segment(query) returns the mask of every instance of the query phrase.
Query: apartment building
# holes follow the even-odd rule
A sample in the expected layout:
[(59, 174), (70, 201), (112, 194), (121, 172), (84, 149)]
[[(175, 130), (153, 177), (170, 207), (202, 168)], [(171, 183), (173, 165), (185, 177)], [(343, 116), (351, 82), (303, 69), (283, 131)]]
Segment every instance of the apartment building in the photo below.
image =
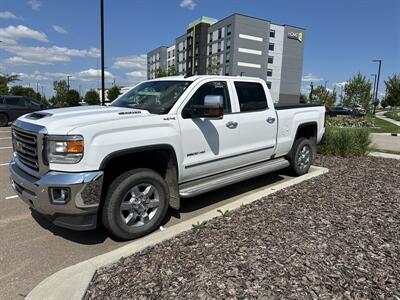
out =
[[(205, 74), (260, 77), (266, 81), (275, 102), (286, 103), (299, 102), (304, 50), (304, 37), (305, 29), (296, 26), (275, 24), (271, 21), (238, 14), (234, 14), (219, 21), (209, 18), (203, 17), (189, 24), (186, 33), (177, 38), (174, 45), (168, 47), (162, 46), (148, 53), (148, 79), (155, 78), (155, 70), (160, 69), (166, 72), (173, 64), (178, 74), (187, 76)], [(172, 54), (168, 57), (168, 51)]]

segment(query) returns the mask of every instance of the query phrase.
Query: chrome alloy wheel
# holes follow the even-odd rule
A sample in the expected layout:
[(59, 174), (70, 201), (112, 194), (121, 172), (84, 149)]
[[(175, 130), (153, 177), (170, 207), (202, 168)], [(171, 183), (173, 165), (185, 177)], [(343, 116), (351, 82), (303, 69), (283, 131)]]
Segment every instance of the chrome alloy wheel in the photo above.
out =
[(298, 167), (302, 170), (306, 169), (309, 165), (311, 161), (311, 151), (309, 146), (308, 145), (304, 145), (298, 153), (297, 162)]
[(126, 194), (121, 203), (120, 208), (121, 217), (128, 226), (137, 227), (143, 226), (149, 222), (153, 218), (156, 213), (160, 203), (160, 198), (159, 193), (156, 188), (152, 185), (147, 183), (141, 183), (143, 184), (138, 184), (132, 187), (128, 193)]

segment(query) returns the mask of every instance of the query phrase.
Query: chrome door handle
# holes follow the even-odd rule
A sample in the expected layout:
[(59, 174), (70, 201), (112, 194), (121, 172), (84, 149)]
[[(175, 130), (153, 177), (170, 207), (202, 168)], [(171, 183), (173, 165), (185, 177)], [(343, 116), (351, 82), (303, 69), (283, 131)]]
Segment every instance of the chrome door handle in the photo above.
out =
[(226, 123), (226, 126), (230, 129), (235, 129), (238, 125), (238, 123), (233, 121), (228, 121), (230, 122)]
[(275, 118), (273, 117), (268, 117), (266, 120), (267, 122), (271, 124), (275, 122)]

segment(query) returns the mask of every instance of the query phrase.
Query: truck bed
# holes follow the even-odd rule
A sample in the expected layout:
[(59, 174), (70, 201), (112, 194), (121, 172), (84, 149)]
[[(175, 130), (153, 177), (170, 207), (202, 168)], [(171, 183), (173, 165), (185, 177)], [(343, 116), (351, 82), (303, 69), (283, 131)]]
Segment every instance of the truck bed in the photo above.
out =
[(317, 107), (322, 106), (324, 105), (316, 104), (301, 104), (297, 103), (293, 104), (281, 104), (277, 103), (273, 106), (275, 106), (275, 110), (295, 109), (300, 108)]

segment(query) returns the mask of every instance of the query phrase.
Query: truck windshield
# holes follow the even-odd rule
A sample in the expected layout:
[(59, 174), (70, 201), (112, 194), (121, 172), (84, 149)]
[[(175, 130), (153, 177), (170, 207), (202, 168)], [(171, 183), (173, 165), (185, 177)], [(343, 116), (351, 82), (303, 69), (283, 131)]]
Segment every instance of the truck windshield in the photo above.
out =
[(169, 111), (178, 99), (192, 82), (193, 81), (157, 81), (145, 82), (140, 84), (117, 99), (110, 106), (124, 107), (147, 110), (151, 113), (158, 114), (164, 114), (169, 112)]

